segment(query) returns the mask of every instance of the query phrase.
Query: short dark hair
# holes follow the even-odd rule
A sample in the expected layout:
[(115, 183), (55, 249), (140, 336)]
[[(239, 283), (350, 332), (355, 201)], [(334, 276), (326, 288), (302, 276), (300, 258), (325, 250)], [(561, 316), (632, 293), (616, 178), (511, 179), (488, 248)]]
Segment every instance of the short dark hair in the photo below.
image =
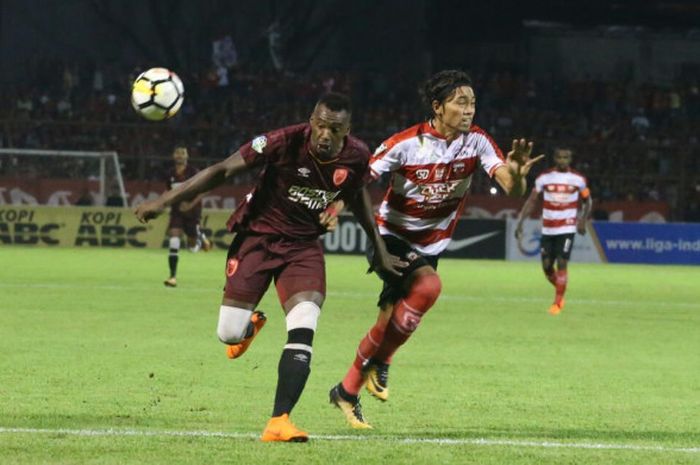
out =
[(327, 92), (320, 97), (316, 104), (317, 105), (322, 105), (326, 106), (329, 110), (333, 111), (338, 112), (345, 110), (350, 114), (352, 113), (351, 102), (350, 98), (346, 95), (341, 93), (335, 92)]
[(424, 102), (431, 114), (433, 113), (432, 102), (437, 101), (443, 103), (452, 96), (457, 88), (463, 86), (472, 86), (472, 81), (470, 77), (466, 72), (459, 70), (443, 70), (433, 75), (423, 84), (421, 92)]

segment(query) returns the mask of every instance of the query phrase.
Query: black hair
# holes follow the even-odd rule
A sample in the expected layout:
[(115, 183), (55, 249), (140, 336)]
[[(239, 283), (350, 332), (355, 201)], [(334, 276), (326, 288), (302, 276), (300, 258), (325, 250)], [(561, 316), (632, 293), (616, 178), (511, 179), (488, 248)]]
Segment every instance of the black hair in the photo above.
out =
[(472, 86), (472, 81), (470, 77), (466, 72), (459, 70), (443, 70), (433, 75), (424, 83), (420, 92), (427, 107), (432, 116), (433, 110), (432, 105), (433, 101), (437, 101), (441, 104), (445, 102), (450, 96), (452, 96), (457, 88), (463, 86)]
[(351, 102), (350, 98), (346, 95), (341, 93), (335, 92), (329, 92), (322, 95), (317, 101), (316, 105), (323, 105), (330, 110), (335, 112), (339, 112), (345, 110), (350, 114), (352, 113)]

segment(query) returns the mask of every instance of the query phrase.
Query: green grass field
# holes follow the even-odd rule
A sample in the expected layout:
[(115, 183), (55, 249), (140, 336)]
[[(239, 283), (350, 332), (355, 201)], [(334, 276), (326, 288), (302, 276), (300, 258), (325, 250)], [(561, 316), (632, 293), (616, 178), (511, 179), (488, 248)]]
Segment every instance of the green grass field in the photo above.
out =
[(396, 356), (391, 374), (392, 399), (383, 405), (366, 395), (363, 399), (365, 414), (376, 429), (359, 433), (347, 428), (339, 411), (328, 405), (327, 390), (344, 375), (358, 342), (374, 319), (378, 279), (366, 274), (362, 257), (328, 257), (328, 296), (315, 342), (311, 378), (292, 419), (314, 436), (308, 444), (262, 444), (257, 439), (271, 411), (279, 352), (285, 340), (284, 318), (274, 293), (268, 293), (261, 306), (269, 315), (269, 323), (242, 360), (229, 361), (215, 334), (223, 278), (224, 254), (181, 254), (178, 289), (165, 289), (166, 252), (151, 250), (91, 250), (0, 247), (0, 252), (0, 464), (331, 464), (683, 464), (700, 463), (700, 268), (572, 264), (566, 310), (557, 318), (546, 313), (553, 292), (535, 264), (444, 260), (440, 266), (445, 292), (412, 339)]

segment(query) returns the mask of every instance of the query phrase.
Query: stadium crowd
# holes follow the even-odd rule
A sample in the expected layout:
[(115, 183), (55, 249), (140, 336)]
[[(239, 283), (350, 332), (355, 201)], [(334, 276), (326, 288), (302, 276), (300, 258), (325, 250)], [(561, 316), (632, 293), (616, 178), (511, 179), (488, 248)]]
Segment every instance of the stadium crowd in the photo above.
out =
[[(255, 71), (238, 67), (223, 71), (214, 67), (201, 72), (181, 75), (186, 87), (185, 105), (177, 116), (166, 123), (148, 123), (129, 108), (129, 87), (139, 70), (126, 71), (113, 65), (82, 67), (37, 59), (29, 78), (18, 87), (3, 86), (0, 96), (0, 144), (4, 147), (86, 150), (117, 150), (123, 163), (126, 179), (149, 179), (168, 158), (175, 140), (187, 143), (194, 162), (204, 165), (225, 155), (265, 128), (278, 127), (307, 118), (310, 102), (327, 89), (350, 93), (355, 104), (353, 132), (374, 148), (388, 135), (423, 119), (425, 114), (416, 92), (419, 82), (402, 74), (329, 72), (303, 76), (267, 70)], [(533, 81), (524, 76), (505, 71), (473, 74), (478, 101), (476, 123), (488, 130), (504, 149), (513, 136), (531, 137), (537, 142), (536, 151), (550, 152), (554, 146), (567, 145), (575, 149), (574, 165), (589, 176), (592, 190), (603, 200), (665, 200), (674, 207), (682, 206), (677, 219), (699, 220), (700, 172), (700, 83), (682, 80), (671, 86), (639, 85), (630, 82), (564, 81), (555, 78)], [(483, 175), (475, 181), (474, 191), (487, 192), (491, 183)]]

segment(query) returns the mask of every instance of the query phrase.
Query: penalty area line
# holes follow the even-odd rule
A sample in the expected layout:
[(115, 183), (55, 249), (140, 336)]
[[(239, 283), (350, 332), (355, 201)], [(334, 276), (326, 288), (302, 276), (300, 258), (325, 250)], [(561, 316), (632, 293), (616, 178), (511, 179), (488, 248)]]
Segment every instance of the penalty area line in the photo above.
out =
[[(322, 441), (364, 441), (385, 442), (405, 444), (419, 444), (488, 446), (493, 447), (548, 448), (641, 451), (669, 453), (673, 452), (695, 454), (700, 453), (700, 447), (675, 447), (663, 445), (630, 444), (546, 441), (503, 439), (469, 438), (428, 438), (374, 435), (310, 435), (310, 439)], [(35, 434), (62, 435), (88, 437), (198, 437), (207, 438), (250, 439), (258, 439), (260, 435), (256, 433), (236, 432), (151, 430), (107, 429), (26, 428), (12, 427), (0, 427), (0, 434)]]

